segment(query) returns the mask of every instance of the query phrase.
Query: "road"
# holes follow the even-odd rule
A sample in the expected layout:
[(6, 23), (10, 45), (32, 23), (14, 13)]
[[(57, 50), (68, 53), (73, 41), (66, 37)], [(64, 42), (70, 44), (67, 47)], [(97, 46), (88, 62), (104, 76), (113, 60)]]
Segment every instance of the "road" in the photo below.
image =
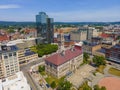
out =
[(29, 63), (29, 64), (21, 66), (20, 69), (24, 74), (26, 77), (28, 81), (28, 82), (30, 85), (32, 89), (33, 90), (42, 90), (42, 87), (41, 89), (35, 81), (34, 81), (29, 72), (29, 71), (31, 68), (33, 66), (40, 63), (45, 62), (41, 59), (39, 59), (37, 60)]

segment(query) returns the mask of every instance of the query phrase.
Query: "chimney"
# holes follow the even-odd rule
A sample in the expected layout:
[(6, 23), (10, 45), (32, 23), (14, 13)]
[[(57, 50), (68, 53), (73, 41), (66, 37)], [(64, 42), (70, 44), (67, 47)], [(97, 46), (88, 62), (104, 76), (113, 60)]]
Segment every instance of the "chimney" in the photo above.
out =
[(71, 50), (70, 48), (71, 51), (75, 51), (74, 46), (71, 46)]
[(65, 51), (64, 50), (60, 53), (62, 55), (60, 56), (65, 56)]

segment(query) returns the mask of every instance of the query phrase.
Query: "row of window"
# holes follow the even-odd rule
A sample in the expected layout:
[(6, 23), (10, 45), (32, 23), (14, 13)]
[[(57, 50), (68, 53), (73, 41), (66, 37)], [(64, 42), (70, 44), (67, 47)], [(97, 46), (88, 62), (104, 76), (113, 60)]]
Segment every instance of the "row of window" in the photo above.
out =
[(4, 59), (8, 59), (8, 57), (16, 56), (16, 52), (14, 52), (12, 53), (4, 54)]

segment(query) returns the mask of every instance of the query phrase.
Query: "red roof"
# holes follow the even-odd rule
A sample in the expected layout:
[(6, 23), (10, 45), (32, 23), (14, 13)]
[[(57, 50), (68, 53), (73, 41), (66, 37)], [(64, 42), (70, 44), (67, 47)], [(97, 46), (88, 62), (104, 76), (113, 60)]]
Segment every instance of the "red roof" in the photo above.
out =
[(109, 37), (109, 35), (104, 33), (103, 32), (100, 36), (103, 38), (105, 38)]
[(4, 41), (9, 40), (9, 37), (6, 35), (1, 35), (0, 37), (0, 41)]
[(25, 29), (24, 31), (25, 33), (36, 32), (36, 29)]
[(58, 53), (46, 58), (45, 60), (55, 65), (60, 65), (78, 56), (81, 54), (82, 54), (82, 52), (81, 47), (77, 48), (79, 47), (74, 47), (74, 51), (73, 51), (69, 49), (65, 51), (65, 55), (60, 55), (62, 54)]

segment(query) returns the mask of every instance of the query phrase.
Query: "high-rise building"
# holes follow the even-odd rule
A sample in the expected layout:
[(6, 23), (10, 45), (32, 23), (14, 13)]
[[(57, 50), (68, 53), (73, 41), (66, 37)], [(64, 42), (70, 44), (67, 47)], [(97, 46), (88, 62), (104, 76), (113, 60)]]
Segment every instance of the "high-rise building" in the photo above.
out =
[(37, 36), (40, 37), (41, 41), (44, 43), (52, 43), (53, 42), (53, 38), (54, 34), (53, 36), (54, 31), (53, 27), (54, 29), (53, 24), (53, 18), (49, 18), (47, 14), (44, 12), (39, 12), (38, 16), (37, 14), (36, 16), (36, 20), (37, 32)]
[(14, 45), (0, 45), (0, 79), (8, 77), (13, 75), (20, 71), (18, 57), (17, 52), (18, 48)]

